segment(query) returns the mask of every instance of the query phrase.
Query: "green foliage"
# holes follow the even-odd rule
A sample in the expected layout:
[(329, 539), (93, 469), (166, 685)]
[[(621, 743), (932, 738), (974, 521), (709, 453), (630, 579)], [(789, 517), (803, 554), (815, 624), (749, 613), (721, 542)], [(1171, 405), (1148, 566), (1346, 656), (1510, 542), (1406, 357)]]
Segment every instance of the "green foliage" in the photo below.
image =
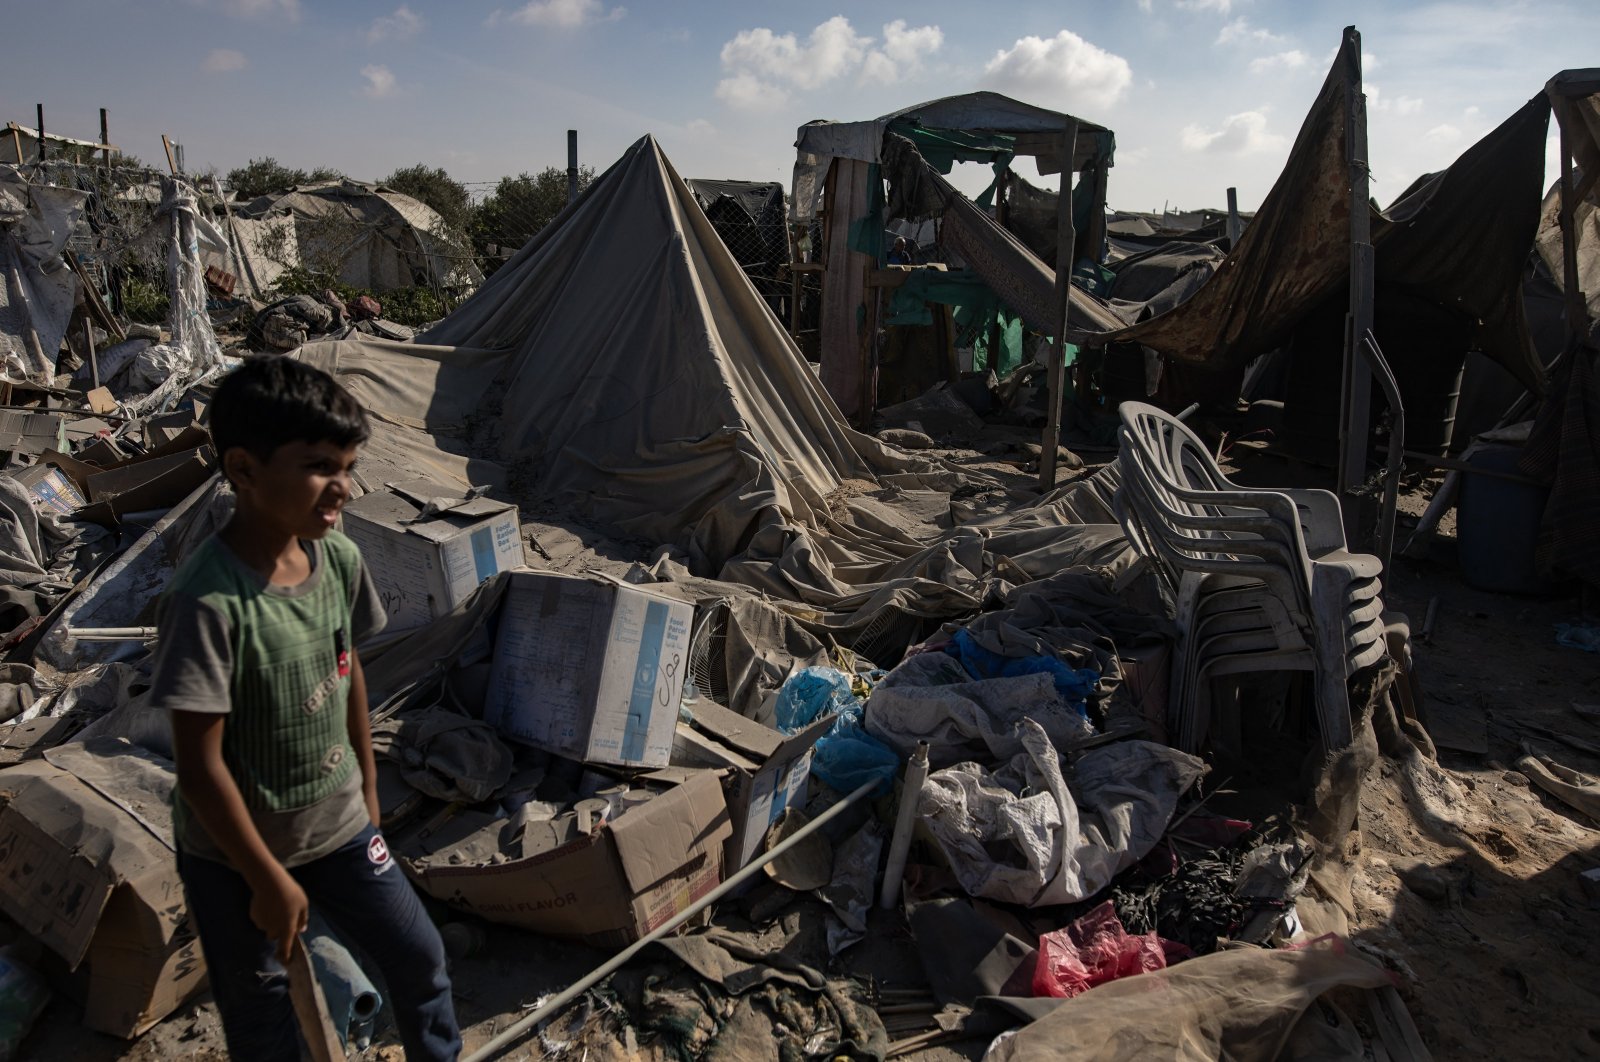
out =
[(422, 162), (412, 166), (397, 169), (380, 183), (384, 186), (419, 200), (438, 213), (447, 227), (458, 233), (466, 233), (470, 227), (473, 211), (468, 191), (465, 186), (451, 178), (443, 168), (430, 167)]
[(270, 302), (296, 295), (309, 295), (320, 299), (324, 291), (331, 289), (347, 305), (360, 296), (371, 296), (379, 302), (384, 319), (414, 327), (433, 322), (445, 316), (448, 309), (438, 295), (428, 287), (403, 288), (380, 293), (342, 283), (326, 274), (314, 272), (301, 267), (285, 269), (269, 293)]
[(251, 159), (247, 165), (229, 171), (225, 180), (237, 197), (243, 199), (253, 199), (262, 195), (287, 191), (297, 185), (307, 183), (310, 178), (304, 171), (283, 166), (276, 159), (269, 156), (261, 159)]
[[(487, 275), (556, 217), (565, 206), (567, 198), (567, 172), (551, 165), (534, 176), (524, 172), (515, 177), (503, 177), (492, 194), (479, 204), (471, 229), (473, 241), (479, 253), (485, 257), (484, 270)], [(580, 194), (594, 180), (595, 173), (592, 167), (579, 167), (578, 184)]]
[(169, 297), (164, 287), (145, 279), (134, 272), (130, 272), (125, 279), (122, 291), (123, 307), (128, 316), (136, 322), (147, 324), (161, 324), (168, 319), (170, 308)]
[(303, 183), (313, 184), (343, 181), (347, 178), (343, 172), (333, 167), (320, 166), (313, 169), (307, 174)]

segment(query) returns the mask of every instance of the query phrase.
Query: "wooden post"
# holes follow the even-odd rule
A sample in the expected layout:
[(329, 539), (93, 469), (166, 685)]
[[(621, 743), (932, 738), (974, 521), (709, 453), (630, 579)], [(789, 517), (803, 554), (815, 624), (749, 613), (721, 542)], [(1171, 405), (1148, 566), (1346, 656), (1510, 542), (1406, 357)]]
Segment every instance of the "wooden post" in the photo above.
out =
[(567, 174), (568, 186), (567, 202), (570, 206), (578, 196), (578, 160), (577, 131), (569, 129), (567, 133), (568, 162)]
[(1106, 204), (1109, 168), (1103, 160), (1097, 160), (1092, 171), (1091, 198), (1088, 226), (1078, 239), (1083, 251), (1078, 257), (1088, 256), (1099, 262), (1101, 249), (1105, 246), (1107, 234)]
[(103, 162), (106, 171), (108, 186), (110, 182), (111, 158), (111, 151), (108, 130), (108, 113), (106, 108), (99, 108), (100, 126), (100, 137), (103, 148)]
[(20, 141), (20, 133), (18, 128), (14, 123), (10, 125), (14, 149), (16, 153), (16, 161), (19, 166), (24, 163), (23, 148)]
[(177, 176), (177, 167), (175, 162), (171, 143), (167, 135), (162, 134), (161, 138), (166, 156), (169, 166), (169, 171), (172, 176)]
[(41, 102), (36, 105), (37, 111), (37, 148), (38, 162), (42, 163), (46, 161), (47, 153), (45, 138), (45, 128), (43, 107)]
[(1353, 26), (1345, 28), (1345, 41), (1340, 54), (1345, 66), (1345, 145), (1348, 170), (1350, 225), (1349, 295), (1344, 341), (1341, 406), (1341, 442), (1338, 469), (1338, 490), (1348, 541), (1352, 549), (1360, 549), (1364, 543), (1359, 500), (1353, 492), (1365, 482), (1373, 376), (1357, 346), (1373, 325), (1375, 259), (1370, 240), (1369, 187), (1365, 101), (1363, 89), (1359, 31)]
[(93, 323), (86, 318), (84, 326), (87, 354), (91, 369), (92, 387), (98, 389), (101, 385), (100, 376), (93, 332)]
[(1229, 187), (1226, 191), (1226, 195), (1228, 214), (1226, 230), (1230, 245), (1230, 252), (1236, 247), (1242, 231), (1242, 222), (1239, 214), (1237, 202), (1237, 188)]
[(1060, 413), (1064, 389), (1066, 342), (1065, 336), (1070, 317), (1071, 274), (1076, 237), (1072, 206), (1072, 190), (1078, 121), (1070, 117), (1065, 125), (1062, 158), (1061, 190), (1058, 198), (1058, 237), (1055, 292), (1058, 302), (1058, 324), (1049, 355), (1048, 378), (1049, 410), (1041, 444), (1040, 467), (1040, 490), (1046, 493), (1054, 488), (1056, 456), (1060, 433)]

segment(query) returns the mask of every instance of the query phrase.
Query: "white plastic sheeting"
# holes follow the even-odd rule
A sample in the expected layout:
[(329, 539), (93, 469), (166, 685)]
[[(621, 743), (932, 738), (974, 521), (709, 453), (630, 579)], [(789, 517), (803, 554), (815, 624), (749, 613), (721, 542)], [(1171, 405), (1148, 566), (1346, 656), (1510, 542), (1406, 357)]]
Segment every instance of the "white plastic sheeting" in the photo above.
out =
[(78, 285), (75, 276), (60, 256), (82, 213), (88, 194), (74, 189), (28, 183), (16, 166), (0, 167), (0, 270), (5, 276), (0, 288), (0, 372), (12, 382), (53, 383), (57, 354), (71, 318)]

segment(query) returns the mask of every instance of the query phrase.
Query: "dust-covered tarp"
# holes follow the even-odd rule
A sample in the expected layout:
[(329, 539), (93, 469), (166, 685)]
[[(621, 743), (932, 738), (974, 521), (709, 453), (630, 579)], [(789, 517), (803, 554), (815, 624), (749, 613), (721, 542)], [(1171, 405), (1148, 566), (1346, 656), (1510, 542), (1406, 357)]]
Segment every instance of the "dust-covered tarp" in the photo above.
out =
[(656, 142), (646, 136), (451, 316), (411, 344), (362, 339), (307, 345), (299, 356), (336, 374), (374, 416), (374, 433), (359, 474), (369, 488), (402, 476), (498, 486), (530, 512), (558, 512), (680, 551), (690, 572), (764, 590), (814, 626), (855, 633), (901, 616), (941, 619), (977, 611), (1005, 580), (1022, 581), (1076, 563), (1088, 548), (1102, 558), (1121, 541), (1103, 491), (1058, 491), (1001, 520), (954, 526), (947, 495), (1001, 490), (988, 476), (908, 454), (852, 430), (720, 239)]

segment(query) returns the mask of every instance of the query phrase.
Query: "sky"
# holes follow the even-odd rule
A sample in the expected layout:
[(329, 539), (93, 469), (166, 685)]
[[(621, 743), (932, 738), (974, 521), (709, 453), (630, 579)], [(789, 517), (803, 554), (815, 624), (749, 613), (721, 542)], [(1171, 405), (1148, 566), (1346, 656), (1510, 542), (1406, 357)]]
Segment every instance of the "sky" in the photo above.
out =
[[(1349, 24), (1362, 32), (1374, 197), (1386, 205), (1422, 173), (1439, 169), (1533, 96), (1558, 69), (1596, 64), (1593, 12), (1578, 2), (1309, 3), (1302, 0), (1115, 0), (1078, 2), (798, 4), (558, 0), (57, 0), (49, 4), (0, 0), (14, 10), (0, 76), (0, 119), (31, 126), (42, 102), (48, 131), (97, 140), (99, 107), (108, 108), (112, 143), (151, 164), (163, 163), (162, 133), (182, 143), (189, 172), (225, 171), (264, 156), (301, 169), (326, 165), (367, 181), (422, 161), (471, 184), (566, 163), (566, 129), (578, 129), (580, 162), (602, 172), (637, 138), (653, 133), (683, 177), (790, 181), (796, 127), (811, 119), (863, 120), (942, 96), (988, 88), (1112, 128), (1118, 144), (1107, 195), (1113, 209), (1149, 211), (1224, 205), (1226, 187), (1237, 187), (1241, 209), (1253, 209), (1270, 189)], [(987, 169), (964, 164), (953, 179), (970, 192), (987, 184)]]

